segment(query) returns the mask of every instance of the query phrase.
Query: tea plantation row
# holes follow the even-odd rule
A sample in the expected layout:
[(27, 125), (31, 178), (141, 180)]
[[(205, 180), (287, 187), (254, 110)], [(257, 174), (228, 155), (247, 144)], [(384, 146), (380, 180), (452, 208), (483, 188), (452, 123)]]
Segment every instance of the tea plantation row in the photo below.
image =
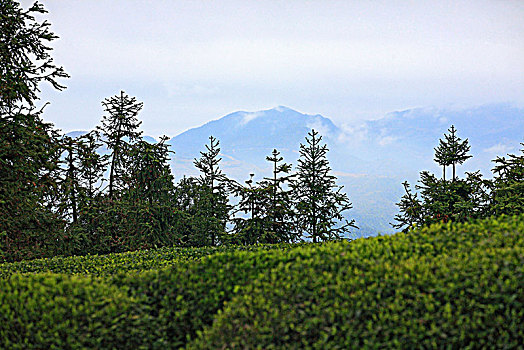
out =
[(8, 276), (14, 273), (41, 272), (48, 272), (74, 274), (109, 275), (122, 272), (141, 271), (162, 268), (175, 265), (181, 262), (201, 259), (203, 257), (221, 252), (244, 251), (273, 250), (285, 250), (305, 243), (291, 244), (282, 243), (280, 244), (267, 244), (240, 246), (227, 246), (188, 248), (176, 247), (167, 247), (156, 249), (101, 255), (71, 256), (65, 257), (59, 256), (47, 259), (39, 259), (0, 264), (0, 278)]
[(481, 221), (469, 224), (453, 224), (436, 225), (405, 234), (318, 245), (309, 244), (285, 249), (222, 252), (191, 261), (186, 259), (166, 268), (98, 275), (80, 275), (45, 273), (21, 274), (9, 269), (11, 275), (0, 279), (0, 348), (20, 349), (41, 348), (178, 348), (201, 349), (232, 348), (306, 348), (329, 349), (366, 348), (519, 348), (524, 342), (524, 216), (515, 216)]

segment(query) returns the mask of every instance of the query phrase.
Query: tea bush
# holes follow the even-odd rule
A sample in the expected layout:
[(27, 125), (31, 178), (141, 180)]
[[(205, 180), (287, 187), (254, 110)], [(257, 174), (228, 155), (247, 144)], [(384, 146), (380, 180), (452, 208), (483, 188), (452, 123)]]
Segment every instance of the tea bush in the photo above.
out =
[[(252, 251), (228, 250), (194, 258), (172, 258), (172, 263), (146, 262), (150, 253), (152, 260), (159, 259), (153, 252), (123, 256), (111, 267), (111, 261), (102, 262), (101, 272), (90, 266), (83, 271), (79, 267), (75, 273), (89, 272), (99, 276), (54, 274), (18, 274), (12, 267), (1, 281), (2, 321), (0, 325), (0, 337), (10, 340), (10, 348), (22, 348), (31, 342), (34, 348), (51, 348), (63, 338), (62, 347), (72, 348), (91, 339), (97, 347), (165, 348), (310, 348), (325, 349), (374, 347), (394, 348), (518, 348), (524, 341), (524, 216), (503, 217), (463, 224), (439, 224), (406, 233), (344, 242), (290, 246), (264, 246)], [(49, 322), (39, 322), (37, 314), (51, 313)], [(71, 329), (72, 335), (63, 334), (64, 323)], [(54, 269), (68, 269), (67, 264), (57, 264)], [(33, 300), (40, 300), (35, 312)], [(105, 328), (116, 330), (103, 333)], [(47, 268), (42, 260), (41, 269)]]

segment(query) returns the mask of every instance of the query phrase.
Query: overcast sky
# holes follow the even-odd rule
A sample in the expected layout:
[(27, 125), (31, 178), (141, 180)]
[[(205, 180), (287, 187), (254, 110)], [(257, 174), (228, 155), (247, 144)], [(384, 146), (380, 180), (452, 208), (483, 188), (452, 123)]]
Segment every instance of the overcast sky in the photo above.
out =
[[(145, 133), (154, 136), (165, 134), (173, 136), (187, 129), (237, 110), (254, 111), (284, 105), (306, 113), (324, 115), (339, 124), (377, 118), (390, 111), (419, 107), (471, 106), (494, 102), (509, 102), (524, 106), (524, 1), (228, 1), (102, 1), (90, 0), (76, 1), (44, 0), (53, 31), (61, 38), (53, 43), (55, 63), (63, 66), (72, 77), (64, 82), (69, 88), (60, 94), (43, 85), (42, 98), (51, 102), (44, 116), (64, 131), (92, 129), (102, 117), (101, 100), (124, 90), (145, 104), (140, 116)], [(25, 7), (33, 1), (22, 1)]]

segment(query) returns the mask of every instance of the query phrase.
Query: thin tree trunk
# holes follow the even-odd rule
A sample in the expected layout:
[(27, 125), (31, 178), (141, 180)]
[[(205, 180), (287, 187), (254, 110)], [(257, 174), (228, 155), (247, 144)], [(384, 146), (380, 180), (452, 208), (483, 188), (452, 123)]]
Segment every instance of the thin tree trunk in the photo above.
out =
[(69, 171), (70, 182), (71, 188), (70, 187), (71, 194), (71, 203), (72, 207), (73, 223), (76, 223), (78, 219), (77, 216), (76, 191), (75, 193), (74, 169), (72, 150), (72, 145), (68, 155)]

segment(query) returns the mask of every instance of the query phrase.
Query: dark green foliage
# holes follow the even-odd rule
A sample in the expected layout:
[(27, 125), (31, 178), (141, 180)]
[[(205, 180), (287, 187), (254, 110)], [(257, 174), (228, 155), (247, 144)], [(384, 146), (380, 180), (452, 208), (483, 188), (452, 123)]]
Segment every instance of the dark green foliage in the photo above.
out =
[(130, 96), (121, 91), (120, 94), (106, 99), (102, 103), (107, 114), (102, 117), (102, 125), (97, 128), (104, 137), (104, 141), (111, 153), (109, 181), (109, 196), (115, 199), (116, 191), (125, 188), (124, 180), (123, 178), (128, 170), (125, 166), (126, 162), (126, 156), (128, 151), (129, 145), (138, 140), (142, 132), (137, 130), (142, 122), (137, 119), (138, 112), (143, 108), (143, 103), (136, 101), (136, 98)]
[(344, 348), (462, 348), (475, 347), (516, 348), (524, 342), (522, 323), (524, 317), (524, 272), (523, 217), (514, 217), (480, 222), (469, 225), (441, 225), (425, 228), (410, 235), (401, 234), (355, 241), (349, 244), (332, 243), (319, 247), (298, 248), (284, 253), (287, 258), (246, 286), (226, 304), (224, 309), (187, 348), (202, 349), (229, 348), (315, 348), (319, 349)]
[(266, 160), (272, 163), (273, 167), (273, 176), (269, 178), (266, 177), (261, 183), (262, 187), (268, 188), (267, 214), (266, 240), (268, 243), (287, 242), (294, 242), (300, 238), (300, 233), (297, 229), (295, 224), (296, 220), (296, 214), (292, 197), (292, 190), (289, 188), (294, 178), (289, 174), (291, 170), (291, 165), (286, 163), (282, 163), (283, 159), (275, 148), (271, 155), (266, 157)]
[(242, 212), (246, 215), (245, 217), (239, 216), (232, 219), (234, 225), (233, 229), (234, 233), (230, 240), (236, 243), (243, 244), (254, 244), (266, 241), (266, 230), (268, 227), (267, 213), (266, 211), (268, 204), (270, 189), (253, 183), (253, 178), (254, 174), (250, 174), (250, 179), (245, 181), (247, 186), (243, 186), (235, 181), (230, 182), (231, 191), (239, 200), (233, 215)]
[[(73, 347), (79, 340), (61, 333), (66, 320), (81, 340), (88, 339), (121, 348), (256, 348), (444, 348), (518, 348), (524, 341), (522, 322), (524, 318), (524, 219), (521, 215), (462, 224), (452, 223), (434, 225), (411, 232), (344, 242), (282, 246), (278, 249), (243, 252), (232, 251), (208, 256), (198, 261), (177, 261), (165, 269), (126, 273), (116, 271), (145, 270), (163, 265), (164, 257), (168, 260), (182, 251), (161, 250), (99, 257), (58, 258), (46, 260), (53, 270), (68, 269), (75, 273), (114, 274), (97, 281), (91, 277), (58, 275), (12, 276), (0, 281), (1, 317), (12, 315), (29, 315), (12, 322), (0, 322), (1, 339), (16, 340), (28, 334), (31, 321), (49, 312), (53, 322), (42, 326), (42, 337), (31, 337), (34, 348), (46, 348), (51, 340), (62, 338), (61, 348)], [(29, 262), (1, 265), (2, 272), (27, 271)], [(185, 250), (191, 260), (191, 254), (202, 250)], [(24, 347), (21, 342), (8, 348)], [(129, 331), (130, 318), (135, 329)], [(41, 305), (34, 305), (32, 300), (40, 300)], [(47, 266), (42, 260), (39, 270)], [(128, 336), (122, 334), (122, 330), (129, 330)]]
[[(455, 134), (457, 130), (451, 125), (450, 135), (445, 135), (446, 141), (439, 140), (440, 144), (435, 150), (435, 161), (440, 165), (444, 166), (444, 174), (442, 180), (427, 171), (421, 171), (419, 183), (414, 187), (419, 193), (412, 193), (407, 182), (403, 183), (405, 193), (397, 204), (400, 213), (395, 216), (396, 224), (392, 224), (394, 228), (407, 230), (413, 226), (421, 226), (443, 221), (465, 221), (470, 219), (486, 217), (490, 211), (490, 191), (492, 184), (489, 180), (483, 179), (479, 171), (470, 173), (466, 171), (466, 178), (462, 179), (455, 176), (455, 164), (461, 164), (470, 157), (467, 153), (470, 149), (467, 138), (463, 143)], [(445, 179), (445, 169), (446, 165), (453, 165), (453, 177), (451, 181)]]
[(15, 260), (40, 256), (51, 256), (56, 242), (56, 234), (63, 224), (56, 214), (57, 197), (57, 172), (60, 152), (57, 133), (53, 129), (51, 125), (43, 122), (40, 115), (42, 110), (36, 111), (34, 106), (37, 99), (38, 84), (44, 80), (58, 90), (64, 89), (57, 79), (68, 77), (63, 68), (55, 66), (49, 53), (51, 49), (47, 44), (57, 38), (49, 29), (50, 24), (45, 21), (40, 23), (35, 20), (35, 16), (46, 12), (41, 4), (36, 3), (28, 10), (22, 10), (17, 2), (6, 0), (0, 2), (0, 205), (0, 260)]
[(40, 274), (27, 276), (15, 275), (0, 281), (0, 349), (102, 349), (121, 348), (136, 349), (145, 344), (154, 342), (154, 331), (147, 329), (152, 325), (141, 310), (141, 306), (123, 288), (119, 288), (88, 277), (79, 277), (55, 274)]
[(235, 181), (230, 181), (229, 185), (232, 192), (239, 200), (234, 213), (244, 213), (244, 216), (237, 216), (232, 219), (234, 224), (233, 233), (229, 240), (241, 244), (293, 242), (299, 239), (300, 233), (296, 227), (296, 215), (292, 198), (292, 192), (288, 187), (292, 181), (292, 177), (289, 173), (292, 166), (284, 162), (280, 154), (276, 149), (265, 159), (272, 163), (273, 177), (265, 178), (260, 182), (254, 184), (253, 179), (254, 174), (250, 174), (250, 179), (245, 182), (247, 186), (243, 186)]
[(4, 259), (8, 261), (24, 259), (35, 257), (52, 256), (57, 233), (62, 226), (62, 222), (56, 212), (57, 199), (59, 194), (57, 173), (60, 153), (58, 136), (49, 124), (43, 123), (38, 115), (28, 114), (18, 114), (0, 120), (0, 184), (0, 262)]
[(439, 146), (435, 150), (435, 161), (444, 167), (443, 179), (445, 179), (445, 167), (451, 164), (453, 169), (452, 178), (453, 182), (456, 177), (456, 164), (462, 164), (472, 156), (467, 154), (470, 150), (470, 146), (467, 139), (463, 141), (458, 137), (456, 135), (456, 130), (453, 124), (449, 130), (448, 130), (450, 134), (444, 134), (445, 141), (439, 139)]
[(226, 224), (229, 217), (230, 206), (228, 203), (228, 197), (227, 186), (228, 180), (221, 170), (219, 165), (222, 158), (219, 157), (220, 152), (219, 141), (212, 136), (209, 137), (210, 143), (206, 147), (206, 152), (201, 152), (201, 157), (194, 160), (194, 164), (201, 174), (198, 180), (200, 186), (199, 207), (200, 220), (199, 225), (202, 228), (208, 242), (213, 246), (219, 243), (225, 234)]
[(42, 4), (36, 2), (27, 10), (21, 9), (18, 2), (10, 0), (1, 0), (0, 5), (0, 111), (2, 119), (12, 116), (17, 108), (23, 105), (34, 106), (34, 102), (38, 99), (39, 83), (43, 81), (50, 83), (55, 89), (60, 90), (65, 89), (56, 79), (68, 77), (62, 67), (56, 67), (50, 54), (51, 48), (48, 43), (59, 38), (50, 31), (50, 23), (46, 21), (40, 23), (36, 21), (35, 16), (47, 13)]
[(306, 138), (306, 145), (300, 144), (300, 157), (298, 161), (297, 172), (295, 180), (292, 184), (294, 200), (296, 204), (298, 229), (304, 233), (315, 242), (340, 238), (350, 227), (357, 228), (353, 220), (348, 221), (341, 215), (344, 211), (353, 208), (346, 194), (342, 192), (342, 188), (335, 183), (336, 177), (330, 174), (331, 169), (326, 156), (329, 149), (325, 144), (321, 145), (322, 137), (313, 129)]
[[(520, 155), (509, 154), (508, 158), (504, 157), (498, 157), (494, 160), (495, 166), (493, 170), (494, 176), (492, 195), (492, 200), (491, 213), (495, 215), (506, 214), (510, 215), (524, 213), (524, 147)], [(520, 144), (524, 146), (524, 142)]]

